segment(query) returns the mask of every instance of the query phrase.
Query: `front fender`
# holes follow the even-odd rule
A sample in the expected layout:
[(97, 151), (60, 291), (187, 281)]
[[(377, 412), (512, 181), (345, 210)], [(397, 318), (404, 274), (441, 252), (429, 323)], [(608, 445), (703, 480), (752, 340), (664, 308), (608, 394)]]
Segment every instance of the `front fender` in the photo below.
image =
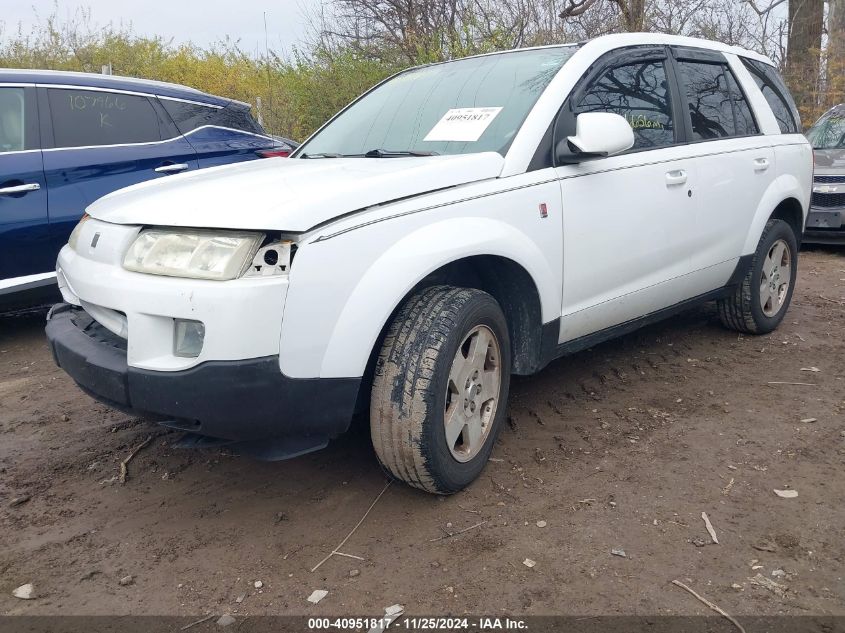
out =
[(280, 364), (283, 372), (291, 377), (357, 377), (363, 375), (372, 350), (385, 324), (408, 292), (430, 273), (445, 265), (463, 258), (479, 255), (501, 256), (520, 264), (534, 280), (540, 297), (542, 321), (547, 322), (559, 317), (560, 295), (560, 270), (556, 270), (534, 240), (511, 224), (496, 218), (471, 216), (443, 219), (418, 226), (397, 239), (395, 222), (382, 222), (309, 245), (298, 253), (292, 272), (282, 331)]

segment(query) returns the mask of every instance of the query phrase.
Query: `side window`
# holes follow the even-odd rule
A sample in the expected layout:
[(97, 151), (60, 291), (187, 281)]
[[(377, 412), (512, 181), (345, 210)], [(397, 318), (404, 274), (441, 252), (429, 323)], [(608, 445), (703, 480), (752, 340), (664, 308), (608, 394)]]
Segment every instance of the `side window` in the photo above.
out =
[(218, 113), (217, 124), (221, 126), (236, 129), (255, 134), (265, 134), (264, 130), (260, 127), (253, 117), (249, 109), (245, 107), (234, 106), (230, 105)]
[(161, 140), (158, 116), (148, 98), (141, 96), (92, 90), (74, 89), (47, 89), (53, 125), (54, 138), (56, 147), (73, 147), (141, 143)]
[(618, 66), (609, 69), (590, 85), (576, 106), (576, 113), (591, 112), (611, 112), (623, 116), (633, 128), (635, 139), (634, 149), (645, 149), (671, 145), (674, 141), (674, 126), (672, 118), (672, 110), (665, 66), (663, 61), (651, 61)]
[(183, 102), (165, 98), (159, 98), (160, 102), (171, 117), (180, 133), (185, 134), (205, 125), (215, 124), (214, 120), (221, 108), (217, 108), (191, 103)]
[(0, 153), (16, 151), (21, 151), (27, 148), (26, 130), (28, 125), (24, 89), (15, 87), (0, 88)]
[(681, 80), (685, 88), (689, 111), (693, 140), (705, 140), (754, 134), (758, 131), (749, 107), (736, 81), (725, 64), (704, 62), (680, 61), (678, 65)]
[(747, 67), (770, 107), (778, 123), (781, 133), (786, 134), (799, 133), (800, 128), (797, 110), (782, 79), (774, 68), (763, 63), (745, 58), (741, 58), (746, 67)]

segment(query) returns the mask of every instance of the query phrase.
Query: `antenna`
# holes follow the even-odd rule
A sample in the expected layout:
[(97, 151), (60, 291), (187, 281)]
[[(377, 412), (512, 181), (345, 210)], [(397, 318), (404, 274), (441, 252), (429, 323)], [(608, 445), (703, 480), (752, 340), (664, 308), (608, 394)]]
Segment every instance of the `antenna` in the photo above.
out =
[(273, 104), (272, 89), (270, 65), (269, 54), (269, 45), (267, 24), (266, 11), (264, 11), (263, 14), (265, 41), (265, 63), (267, 76), (268, 90), (268, 112), (273, 113)]

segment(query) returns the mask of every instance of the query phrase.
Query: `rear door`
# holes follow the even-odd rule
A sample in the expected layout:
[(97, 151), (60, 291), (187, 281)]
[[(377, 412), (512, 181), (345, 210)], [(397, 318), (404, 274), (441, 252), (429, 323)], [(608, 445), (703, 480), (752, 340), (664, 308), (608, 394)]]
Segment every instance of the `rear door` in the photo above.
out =
[(45, 131), (44, 167), (49, 193), (49, 214), (53, 247), (56, 252), (60, 249), (87, 206), (99, 198), (118, 189), (149, 180), (198, 168), (195, 151), (173, 126), (155, 98), (145, 94), (72, 87), (39, 87), (39, 102), (49, 118)]
[(22, 284), (36, 281), (40, 278), (54, 274), (56, 256), (50, 246), (47, 206), (47, 193), (40, 146), (35, 87), (0, 85), (0, 294), (16, 289)]
[[(747, 97), (725, 55), (714, 51), (672, 47), (681, 92), (685, 100), (684, 124), (690, 141), (689, 154), (694, 160), (700, 184), (696, 191), (697, 203), (694, 241), (691, 250), (693, 268), (700, 273), (699, 278), (716, 288), (727, 280), (741, 252), (753, 218), (765, 192), (776, 176), (775, 157), (770, 138), (762, 134)], [(748, 74), (737, 60), (741, 72)]]
[(186, 137), (197, 152), (200, 168), (226, 164), (259, 158), (259, 151), (275, 147), (278, 143), (268, 136), (252, 116), (248, 106), (235, 102), (231, 102), (225, 106), (174, 99), (159, 96), (159, 101), (170, 116), (181, 133)]

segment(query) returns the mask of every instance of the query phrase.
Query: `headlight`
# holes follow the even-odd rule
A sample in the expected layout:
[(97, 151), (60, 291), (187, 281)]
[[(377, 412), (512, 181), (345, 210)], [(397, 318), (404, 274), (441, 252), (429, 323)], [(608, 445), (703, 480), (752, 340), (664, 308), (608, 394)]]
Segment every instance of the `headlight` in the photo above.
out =
[(131, 271), (151, 274), (213, 280), (230, 280), (242, 276), (264, 239), (264, 234), (258, 233), (200, 230), (158, 229), (148, 229), (141, 232), (126, 253), (123, 264), (124, 268)]
[(73, 230), (69, 237), (68, 244), (72, 250), (76, 251), (79, 237), (83, 224), (91, 217), (86, 213), (84, 213), (80, 220)]

